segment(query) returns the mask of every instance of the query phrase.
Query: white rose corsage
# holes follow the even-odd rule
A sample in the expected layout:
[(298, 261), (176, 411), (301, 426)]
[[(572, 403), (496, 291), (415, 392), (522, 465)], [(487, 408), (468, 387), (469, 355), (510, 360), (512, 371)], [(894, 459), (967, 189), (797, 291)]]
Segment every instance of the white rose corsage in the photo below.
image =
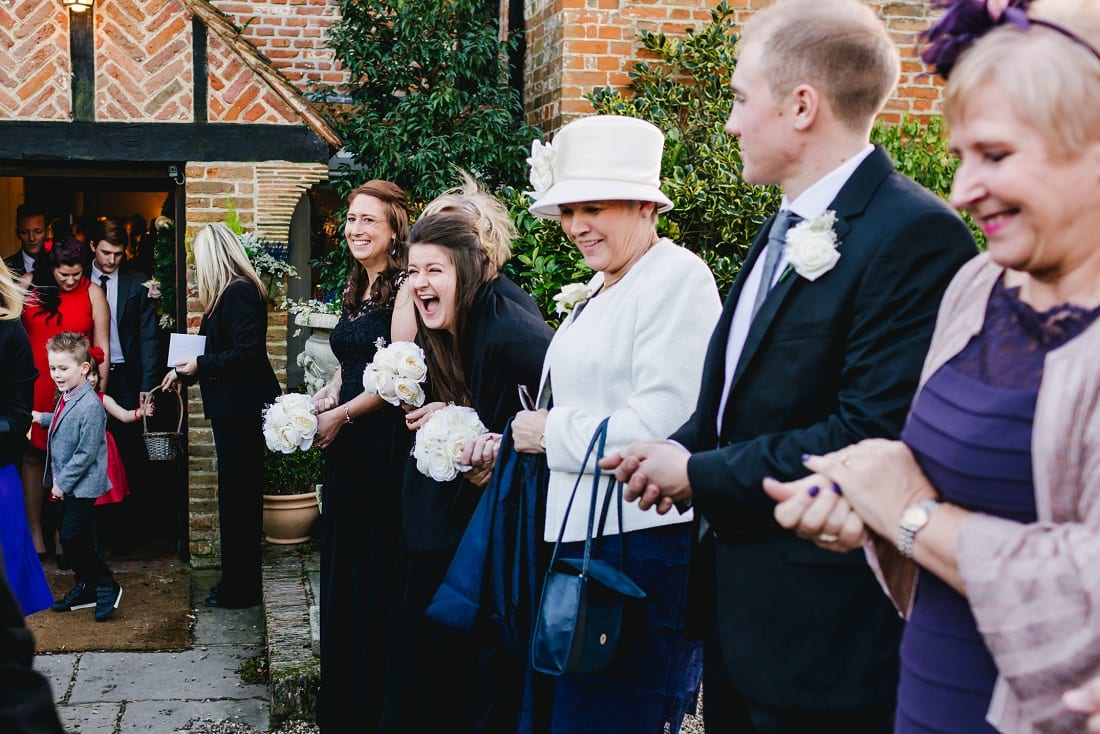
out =
[(588, 285), (583, 283), (571, 283), (563, 286), (560, 292), (552, 297), (555, 304), (555, 311), (557, 314), (568, 315), (581, 303), (590, 297), (590, 291)]
[(814, 282), (834, 267), (840, 258), (836, 233), (834, 229), (837, 214), (832, 210), (827, 210), (819, 216), (805, 220), (790, 228), (786, 235), (786, 255), (788, 266), (780, 280), (785, 279), (792, 269), (800, 276)]
[(148, 297), (152, 299), (157, 299), (161, 298), (160, 283), (157, 279), (151, 278), (141, 284), (148, 290)]
[(531, 155), (526, 160), (527, 164), (531, 167), (529, 180), (534, 191), (525, 192), (536, 199), (548, 191), (554, 185), (554, 168), (557, 153), (550, 143), (544, 143), (538, 140), (533, 140), (531, 148)]
[(468, 471), (470, 467), (460, 463), (466, 442), (488, 431), (474, 409), (462, 406), (448, 405), (432, 413), (428, 419), (416, 432), (413, 454), (418, 471), (438, 482), (445, 482), (456, 478), (460, 472)]

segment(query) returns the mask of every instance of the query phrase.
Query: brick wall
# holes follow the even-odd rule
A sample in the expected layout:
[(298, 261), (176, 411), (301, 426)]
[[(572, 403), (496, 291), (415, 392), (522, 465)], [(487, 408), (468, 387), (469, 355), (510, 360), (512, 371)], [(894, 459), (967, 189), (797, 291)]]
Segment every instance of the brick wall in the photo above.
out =
[[(583, 94), (603, 85), (624, 89), (629, 83), (628, 73), (636, 62), (648, 58), (636, 35), (643, 30), (681, 36), (688, 27), (698, 28), (707, 23), (716, 0), (524, 0), (529, 55), (525, 70), (525, 106), (529, 121), (551, 132), (575, 117), (593, 113)], [(915, 35), (930, 23), (930, 10), (925, 0), (867, 0), (883, 20), (902, 51), (902, 78), (895, 96), (889, 100), (883, 117), (895, 121), (903, 111), (921, 115), (938, 110), (939, 91), (934, 80), (925, 76), (914, 46)], [(744, 22), (772, 0), (729, 0), (739, 24)]]
[(304, 90), (308, 80), (314, 79), (329, 83), (340, 83), (346, 75), (338, 67), (333, 54), (325, 45), (324, 31), (340, 16), (338, 0), (213, 0), (212, 4), (231, 18), (237, 26), (243, 28), (242, 35), (262, 53), (292, 82)]
[[(327, 179), (328, 170), (326, 165), (270, 161), (257, 164), (230, 162), (197, 162), (188, 164), (186, 171), (188, 232), (186, 237), (189, 247), (196, 231), (207, 223), (225, 220), (227, 203), (231, 204), (246, 231), (255, 231), (259, 237), (277, 242), (288, 242), (290, 223), (295, 206), (303, 193), (316, 183)], [(198, 389), (192, 389), (188, 391), (189, 491), (190, 536), (189, 548), (194, 568), (213, 568), (219, 564), (217, 508), (216, 496), (217, 484), (216, 462), (210, 423), (203, 418), (202, 402)], [(285, 312), (269, 311), (268, 326), (268, 354), (280, 383), (286, 386), (287, 346), (287, 316)], [(189, 267), (187, 332), (197, 333), (202, 315), (196, 296), (194, 274)]]

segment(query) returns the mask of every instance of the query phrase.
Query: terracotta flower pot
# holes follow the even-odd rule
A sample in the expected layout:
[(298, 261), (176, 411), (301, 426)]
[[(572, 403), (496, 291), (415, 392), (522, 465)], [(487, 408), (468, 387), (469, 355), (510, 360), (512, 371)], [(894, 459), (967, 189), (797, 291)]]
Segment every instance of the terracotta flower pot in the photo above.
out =
[(316, 493), (312, 491), (306, 493), (287, 495), (263, 495), (263, 528), (267, 542), (277, 544), (290, 544), (301, 543), (309, 540), (313, 528), (320, 515)]

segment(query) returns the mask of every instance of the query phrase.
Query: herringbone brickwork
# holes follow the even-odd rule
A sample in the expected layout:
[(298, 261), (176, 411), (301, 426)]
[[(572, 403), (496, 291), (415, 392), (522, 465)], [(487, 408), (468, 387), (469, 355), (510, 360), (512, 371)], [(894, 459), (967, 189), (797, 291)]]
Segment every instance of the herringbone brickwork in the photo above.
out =
[(96, 10), (96, 98), (96, 120), (138, 122), (192, 121), (193, 116), (193, 62), (190, 21), (179, 0), (99, 0)]
[(208, 49), (209, 83), (208, 107), (210, 120), (220, 122), (295, 124), (300, 123), (300, 115), (272, 90), (268, 83), (255, 73), (229, 45), (216, 36), (210, 36)]
[(312, 79), (334, 84), (342, 83), (347, 75), (338, 66), (333, 53), (325, 44), (325, 31), (339, 16), (339, 3), (335, 0), (213, 0), (212, 4), (232, 19), (241, 30), (242, 36), (253, 44), (288, 79), (304, 90), (307, 81)]
[(67, 13), (61, 23), (61, 9), (59, 4), (44, 1), (0, 4), (0, 119), (15, 120), (66, 120), (71, 118), (71, 98), (69, 48), (69, 27)]

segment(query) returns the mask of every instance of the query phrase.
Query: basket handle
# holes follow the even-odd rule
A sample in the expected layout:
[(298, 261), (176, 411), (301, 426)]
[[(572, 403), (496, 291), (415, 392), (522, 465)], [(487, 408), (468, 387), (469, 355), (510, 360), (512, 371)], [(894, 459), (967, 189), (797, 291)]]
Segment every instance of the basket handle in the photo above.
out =
[[(176, 434), (182, 430), (182, 422), (184, 417), (182, 396), (180, 392), (173, 391), (177, 396), (179, 411), (179, 417)], [(158, 385), (149, 391), (149, 400), (153, 400), (153, 394), (159, 390), (163, 392), (162, 387)], [(143, 432), (147, 433), (147, 414), (142, 414)]]

